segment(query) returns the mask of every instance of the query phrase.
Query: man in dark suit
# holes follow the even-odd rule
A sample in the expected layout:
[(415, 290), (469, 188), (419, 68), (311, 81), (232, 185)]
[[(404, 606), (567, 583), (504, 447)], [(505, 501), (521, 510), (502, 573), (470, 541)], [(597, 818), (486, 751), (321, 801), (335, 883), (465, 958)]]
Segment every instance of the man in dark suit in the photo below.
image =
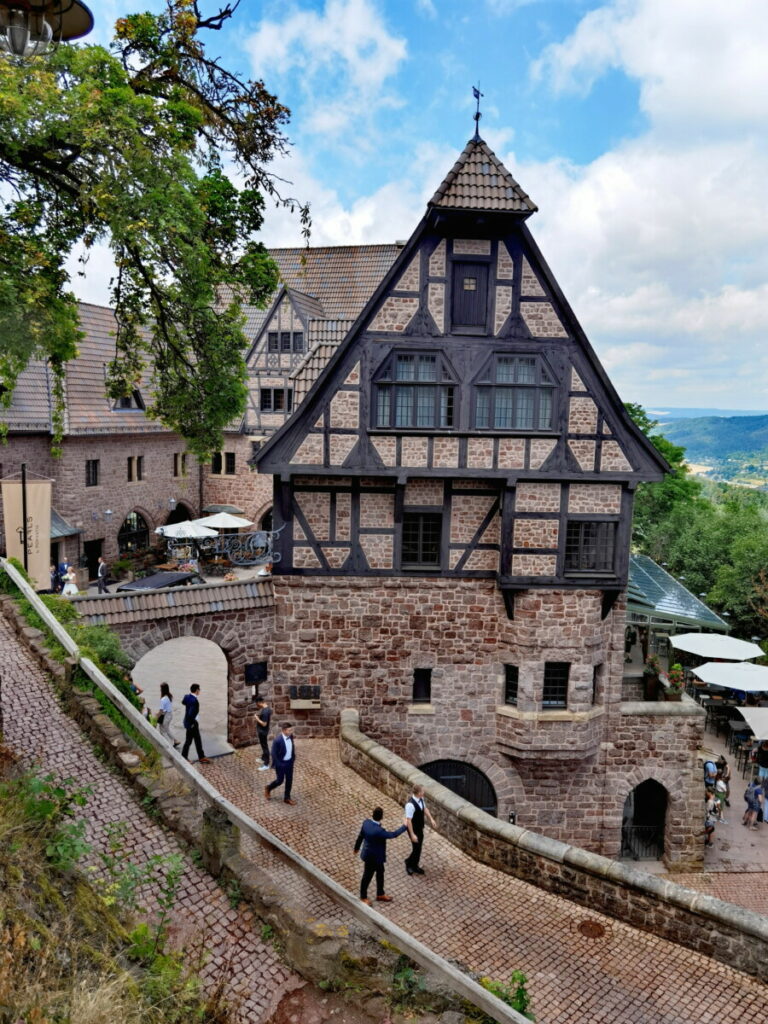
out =
[(375, 873), (377, 893), (376, 900), (382, 902), (391, 902), (392, 898), (384, 892), (384, 865), (386, 861), (386, 841), (395, 838), (407, 830), (405, 824), (393, 831), (386, 831), (380, 823), (383, 817), (383, 809), (377, 806), (373, 811), (370, 819), (364, 821), (354, 847), (356, 855), (362, 845), (361, 858), (365, 864), (360, 886), (360, 898), (363, 903), (370, 904), (367, 894), (370, 882)]
[(184, 695), (182, 702), (185, 708), (185, 713), (183, 723), (186, 733), (185, 741), (182, 750), (182, 756), (187, 759), (191, 745), (194, 741), (199, 763), (210, 763), (209, 759), (205, 756), (200, 735), (198, 719), (200, 708), (198, 696), (200, 689), (199, 684), (191, 684), (190, 692)]
[(98, 562), (97, 577), (98, 593), (103, 594), (107, 593), (108, 566), (103, 557), (99, 555)]
[(272, 790), (285, 783), (284, 798), (285, 803), (292, 806), (296, 804), (291, 798), (294, 762), (296, 757), (295, 742), (292, 735), (293, 731), (292, 723), (284, 723), (281, 727), (281, 731), (273, 741), (271, 752), (272, 766), (276, 773), (276, 779), (264, 789), (265, 799), (270, 800)]

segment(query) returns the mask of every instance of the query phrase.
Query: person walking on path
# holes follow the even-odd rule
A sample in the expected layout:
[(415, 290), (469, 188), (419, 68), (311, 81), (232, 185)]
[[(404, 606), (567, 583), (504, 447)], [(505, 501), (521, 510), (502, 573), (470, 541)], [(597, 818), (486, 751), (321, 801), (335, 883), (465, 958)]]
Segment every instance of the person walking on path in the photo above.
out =
[(743, 819), (743, 823), (746, 827), (751, 825), (752, 830), (757, 831), (757, 819), (758, 813), (764, 806), (764, 791), (762, 786), (758, 780), (752, 780), (745, 791), (744, 798), (747, 804)]
[(361, 858), (365, 864), (360, 885), (360, 901), (370, 906), (370, 901), (367, 897), (369, 885), (375, 873), (376, 881), (376, 900), (380, 902), (391, 902), (393, 898), (385, 894), (384, 883), (384, 876), (386, 857), (386, 842), (397, 837), (407, 830), (405, 823), (393, 831), (386, 831), (381, 824), (383, 808), (375, 807), (370, 818), (364, 821), (354, 847), (355, 855), (362, 848)]
[(69, 565), (68, 569), (63, 577), (64, 585), (62, 595), (66, 597), (73, 597), (79, 595), (79, 589), (77, 583), (77, 573), (73, 566)]
[(198, 718), (200, 707), (198, 696), (200, 689), (199, 684), (191, 684), (189, 693), (182, 698), (182, 702), (185, 707), (185, 713), (183, 724), (186, 731), (186, 736), (181, 755), (188, 760), (188, 754), (191, 745), (194, 741), (199, 763), (210, 763), (210, 759), (205, 756), (199, 730)]
[(272, 712), (265, 699), (261, 698), (257, 702), (256, 725), (257, 723), (257, 736), (261, 746), (263, 763), (258, 770), (263, 771), (269, 770), (270, 758), (268, 743), (268, 737)]
[(160, 694), (161, 694), (157, 719), (158, 727), (160, 732), (176, 749), (180, 746), (179, 742), (175, 740), (170, 730), (170, 726), (173, 718), (173, 697), (167, 682), (162, 682), (160, 688)]
[(98, 594), (104, 594), (108, 593), (107, 583), (108, 577), (108, 565), (102, 556), (99, 556), (98, 560), (97, 579)]
[(431, 826), (436, 828), (436, 822), (426, 807), (423, 797), (424, 790), (422, 786), (418, 785), (413, 788), (412, 794), (404, 806), (405, 816), (404, 823), (407, 829), (412, 845), (411, 853), (405, 861), (405, 867), (408, 875), (418, 874), (423, 875), (425, 870), (419, 865), (422, 849), (424, 836), (425, 816), (429, 821)]
[(272, 791), (285, 783), (284, 802), (292, 806), (296, 804), (291, 798), (294, 765), (296, 757), (295, 742), (292, 735), (293, 731), (292, 723), (283, 723), (281, 730), (273, 742), (271, 752), (272, 766), (276, 773), (276, 779), (264, 789), (265, 799), (270, 800)]

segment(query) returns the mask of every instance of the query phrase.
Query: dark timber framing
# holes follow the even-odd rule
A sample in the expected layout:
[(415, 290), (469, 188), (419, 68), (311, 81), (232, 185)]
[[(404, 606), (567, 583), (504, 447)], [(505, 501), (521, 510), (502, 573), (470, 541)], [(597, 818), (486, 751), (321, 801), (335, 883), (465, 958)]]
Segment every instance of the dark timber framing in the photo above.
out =
[[(283, 559), (275, 571), (298, 574), (391, 575), (497, 578), (511, 619), (516, 590), (535, 588), (600, 589), (604, 594), (603, 610), (606, 615), (626, 584), (633, 490), (640, 481), (661, 480), (667, 465), (629, 418), (524, 222), (534, 207), (516, 201), (506, 210), (457, 209), (433, 203), (295, 415), (260, 449), (255, 458), (260, 471), (274, 474), (277, 526), (285, 522)], [(453, 417), (450, 427), (395, 427), (376, 424), (376, 387), (383, 368), (399, 354), (434, 353), (445, 360), (455, 376)], [(498, 356), (533, 356), (552, 380), (551, 429), (473, 428), (478, 380)], [(614, 571), (565, 571), (566, 524), (575, 521), (603, 521), (615, 524)], [(440, 569), (402, 568), (402, 519), (409, 511), (443, 514)], [(461, 315), (479, 322), (453, 326), (454, 287), (461, 265), (487, 268), (484, 326), (479, 323), (482, 301)], [(611, 484), (621, 497), (612, 511), (568, 511), (574, 484)], [(515, 524), (532, 520), (557, 526), (555, 547), (515, 546)], [(519, 488), (541, 482), (560, 486), (559, 508), (518, 508)], [(361, 496), (378, 493), (393, 496), (393, 514), (379, 525), (360, 525)], [(452, 517), (457, 495), (476, 497), (477, 522), (462, 531), (470, 540), (452, 540)], [(319, 537), (296, 499), (309, 493), (330, 495), (324, 535)], [(410, 480), (442, 482), (442, 504), (414, 504), (405, 491)], [(375, 568), (367, 560), (360, 540), (376, 536), (392, 545), (391, 566)], [(347, 392), (357, 396), (358, 422), (334, 423), (332, 403)], [(521, 575), (512, 571), (520, 555), (553, 567), (551, 575)], [(342, 539), (338, 524), (340, 494), (349, 494), (349, 539)], [(568, 418), (583, 398), (594, 404), (594, 416)], [(550, 333), (531, 334), (525, 318), (556, 325)], [(296, 566), (297, 549), (311, 550), (316, 566)], [(332, 567), (327, 554), (335, 548), (348, 549), (342, 566)], [(476, 552), (480, 563), (496, 568), (467, 568)], [(537, 287), (522, 277), (525, 260)], [(509, 302), (505, 316), (495, 311), (502, 301)], [(515, 466), (510, 466), (509, 444), (514, 444)], [(294, 539), (294, 521), (305, 537)], [(435, 252), (444, 243), (439, 266)], [(333, 450), (345, 453), (334, 462)], [(444, 183), (436, 198), (451, 187)]]

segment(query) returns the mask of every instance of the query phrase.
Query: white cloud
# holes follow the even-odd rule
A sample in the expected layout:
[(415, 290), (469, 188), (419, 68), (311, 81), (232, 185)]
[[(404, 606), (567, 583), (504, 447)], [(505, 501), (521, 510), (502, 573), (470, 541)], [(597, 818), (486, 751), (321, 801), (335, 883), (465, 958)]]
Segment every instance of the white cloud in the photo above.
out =
[(320, 134), (340, 132), (357, 121), (367, 121), (378, 108), (399, 104), (399, 99), (386, 91), (386, 81), (395, 74), (406, 56), (406, 41), (390, 33), (376, 6), (369, 0), (326, 0), (323, 12), (292, 7), (281, 20), (264, 20), (245, 43), (255, 76), (278, 81), (287, 74), (300, 81), (306, 100), (306, 119), (303, 123), (303, 130)]
[(642, 108), (658, 129), (662, 126), (688, 132), (702, 128), (733, 132), (747, 125), (757, 126), (768, 114), (768, 20), (764, 0), (734, 0), (726, 5), (696, 0), (617, 0), (586, 14), (575, 30), (565, 41), (549, 46), (533, 67), (536, 78), (549, 80), (556, 90), (589, 89), (596, 79), (610, 68), (619, 68), (640, 82)]

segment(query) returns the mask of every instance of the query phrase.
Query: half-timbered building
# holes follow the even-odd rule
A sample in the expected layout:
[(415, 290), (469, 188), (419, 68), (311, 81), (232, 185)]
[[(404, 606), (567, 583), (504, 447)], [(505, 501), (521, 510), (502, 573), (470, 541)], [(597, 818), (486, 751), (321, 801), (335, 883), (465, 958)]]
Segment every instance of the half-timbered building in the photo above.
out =
[(275, 523), (283, 528), (278, 574), (273, 679), (277, 704), (307, 684), (321, 687), (318, 709), (301, 713), (303, 731), (331, 734), (345, 705), (361, 709), (363, 729), (438, 778), (463, 778), (477, 803), (552, 836), (615, 855), (619, 851), (624, 803), (634, 788), (650, 777), (668, 793), (666, 852), (670, 863), (693, 861), (700, 789), (695, 760), (698, 718), (643, 714), (621, 697), (632, 493), (640, 481), (661, 480), (666, 465), (628, 416), (526, 225), (536, 206), (483, 140), (471, 140), (428, 204), (426, 213), (295, 414), (254, 456), (260, 472), (274, 476)]

